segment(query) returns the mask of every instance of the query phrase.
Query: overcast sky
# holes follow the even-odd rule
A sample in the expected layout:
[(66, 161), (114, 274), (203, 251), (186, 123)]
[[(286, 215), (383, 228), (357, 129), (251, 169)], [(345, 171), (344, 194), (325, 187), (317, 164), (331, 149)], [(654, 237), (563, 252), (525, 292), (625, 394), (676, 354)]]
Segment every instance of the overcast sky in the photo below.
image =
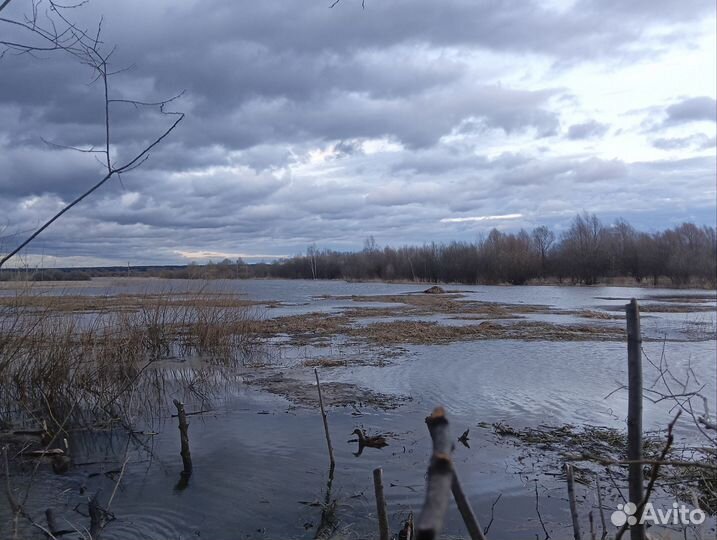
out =
[[(365, 0), (344, 0), (332, 9), (323, 0), (181, 0), (94, 0), (70, 14), (89, 28), (103, 15), (104, 42), (117, 45), (115, 67), (135, 66), (111, 80), (113, 97), (152, 101), (186, 91), (174, 107), (188, 116), (142, 167), (115, 180), (67, 214), (25, 251), (26, 261), (55, 265), (181, 263), (240, 256), (253, 260), (302, 252), (308, 245), (360, 250), (364, 238), (372, 234), (379, 245), (476, 238), (494, 227), (509, 231), (546, 224), (560, 231), (581, 210), (597, 213), (607, 224), (620, 215), (642, 230), (658, 230), (686, 221), (715, 226), (716, 43), (714, 2), (703, 0), (440, 0)], [(6, 250), (104, 174), (94, 156), (50, 146), (44, 142), (85, 147), (103, 144), (102, 90), (86, 67), (59, 53), (36, 56), (6, 54), (0, 61), (0, 250)], [(120, 160), (160, 133), (169, 120), (116, 103), (111, 110), (114, 156)], [(18, 19), (28, 9), (28, 0), (14, 0), (1, 16)], [(0, 23), (0, 39), (11, 35), (8, 26)]]

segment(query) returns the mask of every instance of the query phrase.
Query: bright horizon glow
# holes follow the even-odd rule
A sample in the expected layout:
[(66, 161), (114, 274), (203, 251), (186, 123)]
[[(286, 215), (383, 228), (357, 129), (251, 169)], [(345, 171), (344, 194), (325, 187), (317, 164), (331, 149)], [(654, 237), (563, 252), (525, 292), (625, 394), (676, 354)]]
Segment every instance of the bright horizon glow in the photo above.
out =
[(486, 216), (474, 216), (468, 217), (448, 218), (444, 218), (439, 221), (442, 223), (453, 223), (474, 222), (493, 221), (508, 220), (519, 219), (523, 217), (523, 215), (519, 213), (515, 213), (513, 214), (498, 215)]

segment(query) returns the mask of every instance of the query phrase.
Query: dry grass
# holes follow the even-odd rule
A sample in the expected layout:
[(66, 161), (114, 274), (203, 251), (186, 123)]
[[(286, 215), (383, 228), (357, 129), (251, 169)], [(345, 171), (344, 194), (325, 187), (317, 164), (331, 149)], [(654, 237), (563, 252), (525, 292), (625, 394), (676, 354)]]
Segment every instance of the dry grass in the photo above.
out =
[(350, 326), (351, 319), (345, 315), (331, 315), (324, 313), (310, 313), (306, 314), (286, 316), (263, 320), (254, 321), (254, 333), (266, 337), (289, 336), (293, 345), (303, 345), (320, 340), (325, 340), (337, 335), (346, 333)]
[(713, 305), (703, 305), (692, 303), (681, 304), (673, 303), (669, 303), (661, 304), (654, 303), (650, 304), (640, 304), (639, 308), (642, 313), (685, 313), (708, 312), (713, 312), (717, 311), (717, 306)]
[(320, 368), (343, 367), (347, 365), (348, 361), (347, 359), (327, 358), (316, 358), (312, 359), (307, 359), (302, 362), (303, 367), (316, 368)]
[(583, 318), (601, 320), (617, 320), (624, 319), (624, 316), (620, 315), (610, 314), (605, 312), (592, 310), (581, 310), (570, 313), (576, 316)]
[(231, 294), (202, 292), (196, 293), (138, 294), (102, 295), (27, 294), (24, 290), (19, 294), (8, 296), (0, 296), (0, 307), (5, 307), (13, 309), (21, 309), (28, 308), (70, 313), (100, 313), (125, 311), (132, 312), (142, 309), (150, 309), (159, 303), (168, 307), (181, 307), (242, 308), (260, 305), (275, 307), (278, 303), (273, 303), (244, 300)]
[[(218, 380), (208, 372), (216, 366), (232, 367), (241, 363), (258, 348), (258, 339), (253, 333), (252, 314), (246, 307), (220, 307), (204, 301), (177, 303), (174, 299), (148, 295), (130, 309), (122, 297), (113, 304), (104, 304), (102, 312), (89, 315), (65, 309), (74, 304), (76, 297), (41, 299), (15, 297), (16, 302), (0, 305), (0, 427), (19, 423), (37, 426), (47, 425), (53, 433), (77, 426), (132, 425), (137, 418), (156, 417), (165, 404), (166, 390), (177, 388), (206, 398), (211, 383)], [(199, 359), (190, 367), (175, 370), (159, 369), (162, 359)], [(83, 307), (96, 301), (90, 297)]]
[(562, 325), (542, 322), (518, 321), (505, 324), (486, 321), (476, 325), (454, 326), (446, 326), (434, 322), (402, 320), (399, 321), (383, 322), (371, 324), (365, 327), (353, 328), (349, 330), (349, 335), (366, 339), (379, 344), (430, 344), (469, 340), (511, 339), (529, 341), (618, 341), (624, 339), (624, 330), (620, 328), (600, 327), (576, 324)]
[(685, 304), (692, 303), (700, 303), (713, 302), (717, 303), (717, 295), (714, 291), (710, 293), (690, 294), (655, 295), (646, 296), (646, 299), (662, 302), (668, 302)]
[[(446, 299), (446, 295), (403, 295), (395, 296), (351, 297), (363, 302), (365, 297), (377, 302), (402, 299), (413, 304), (394, 307), (352, 308), (338, 314), (326, 313), (313, 313), (280, 317), (256, 322), (256, 333), (266, 337), (287, 336), (291, 345), (300, 345), (324, 343), (335, 336), (344, 335), (357, 341), (377, 344), (383, 346), (401, 344), (437, 344), (469, 340), (508, 339), (535, 341), (576, 341), (599, 340), (615, 341), (624, 339), (624, 329), (616, 327), (575, 323), (571, 324), (557, 324), (548, 322), (520, 320), (521, 316), (515, 313), (531, 313), (542, 312), (545, 308), (541, 306), (525, 305), (510, 306), (513, 311), (509, 311), (506, 306), (490, 303), (465, 303)], [(451, 318), (456, 319), (484, 321), (479, 324), (455, 325), (445, 325), (437, 322), (406, 319), (416, 316), (459, 313)], [(609, 320), (619, 317), (586, 310), (580, 314), (589, 318)], [(405, 317), (398, 320), (381, 321), (365, 325), (355, 324), (363, 319), (380, 317), (386, 318)], [(466, 314), (466, 309), (474, 310)]]

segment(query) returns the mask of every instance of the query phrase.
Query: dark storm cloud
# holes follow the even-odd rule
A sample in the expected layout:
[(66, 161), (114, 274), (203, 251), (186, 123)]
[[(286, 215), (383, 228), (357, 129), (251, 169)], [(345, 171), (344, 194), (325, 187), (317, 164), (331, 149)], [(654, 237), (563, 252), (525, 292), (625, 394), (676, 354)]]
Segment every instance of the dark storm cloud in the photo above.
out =
[(75, 195), (80, 187), (86, 184), (87, 179), (96, 181), (101, 175), (101, 166), (90, 156), (72, 151), (27, 146), (17, 147), (4, 147), (0, 142), (0, 197), (17, 197), (39, 195), (50, 193), (68, 197)]
[(571, 125), (568, 129), (568, 138), (572, 140), (586, 139), (595, 137), (599, 137), (607, 133), (609, 126), (593, 120), (587, 122), (578, 124)]

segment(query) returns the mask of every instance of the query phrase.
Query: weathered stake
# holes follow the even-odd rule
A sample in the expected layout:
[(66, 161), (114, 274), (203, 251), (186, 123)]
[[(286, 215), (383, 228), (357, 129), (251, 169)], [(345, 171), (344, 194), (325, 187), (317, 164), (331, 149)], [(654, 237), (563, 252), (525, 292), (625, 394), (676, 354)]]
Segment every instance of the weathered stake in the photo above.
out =
[(373, 479), (379, 525), (380, 540), (389, 540), (389, 527), (386, 503), (383, 490), (382, 471), (381, 467), (373, 470)]
[(327, 415), (324, 406), (323, 402), (320, 382), (317, 369), (314, 369), (317, 384), (319, 401), (320, 409), (323, 421), (330, 461), (330, 470), (332, 473), (335, 466), (335, 462), (332, 444), (331, 442), (328, 424)]
[(174, 398), (173, 402), (177, 410), (181, 444), (181, 449), (180, 453), (183, 463), (183, 476), (188, 477), (192, 474), (192, 466), (191, 455), (189, 446), (188, 425), (183, 403), (180, 402)]
[(567, 480), (569, 502), (573, 528), (574, 540), (581, 540), (581, 536), (575, 495), (573, 471), (572, 465), (566, 463), (565, 468)]
[[(628, 438), (627, 459), (635, 462), (630, 464), (628, 469), (629, 501), (637, 505), (643, 500), (643, 477), (642, 466), (639, 462), (642, 458), (642, 396), (643, 390), (641, 356), (641, 334), (638, 302), (634, 298), (626, 306), (628, 365), (628, 417), (627, 422)], [(644, 526), (639, 524), (640, 512), (635, 516), (639, 522), (630, 528), (631, 540), (644, 540)]]
[(467, 529), (472, 540), (486, 540), (485, 535), (465, 495), (452, 463), (451, 454), (453, 450), (453, 444), (450, 437), (449, 424), (443, 408), (438, 406), (430, 416), (425, 419), (433, 442), (433, 453), (429, 466), (425, 501), (418, 519), (417, 530), (417, 540), (438, 538), (449, 501), (449, 488), (452, 493)]
[(442, 528), (444, 517), (449, 503), (451, 487), (454, 476), (451, 457), (452, 445), (452, 440), (450, 436), (448, 420), (442, 407), (437, 407), (430, 416), (425, 419), (433, 442), (433, 452), (428, 468), (426, 492), (424, 503), (416, 523), (416, 540), (432, 540), (438, 537)]

